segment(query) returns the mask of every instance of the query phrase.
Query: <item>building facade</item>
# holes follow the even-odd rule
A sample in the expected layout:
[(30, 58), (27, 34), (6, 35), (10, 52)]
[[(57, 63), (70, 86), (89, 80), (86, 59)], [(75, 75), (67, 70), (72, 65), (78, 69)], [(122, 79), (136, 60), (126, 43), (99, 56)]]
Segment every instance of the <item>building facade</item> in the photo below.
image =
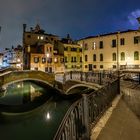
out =
[(3, 53), (3, 62), (2, 66), (5, 67), (12, 67), (17, 69), (22, 70), (23, 66), (23, 50), (21, 49), (23, 49), (21, 45), (16, 46), (18, 47), (13, 47), (13, 46), (10, 48), (6, 48), (4, 52)]
[(75, 42), (73, 41), (72, 40), (68, 34), (67, 37), (68, 38), (63, 38), (61, 42), (63, 43), (64, 51), (64, 56), (65, 68), (65, 72), (74, 71), (81, 71), (82, 69), (82, 47)]
[(30, 31), (26, 31), (26, 26), (24, 23), (23, 28), (23, 49), (24, 47), (23, 56), (23, 69), (28, 70), (41, 70), (47, 72), (56, 72), (57, 70), (59, 71), (58, 67), (61, 67), (61, 70), (63, 70), (65, 65), (58, 60), (62, 57), (59, 56), (59, 50), (57, 46), (59, 40), (58, 36), (53, 35), (49, 34), (46, 34), (44, 30), (42, 30), (38, 24), (36, 25), (35, 29), (31, 28)]
[(83, 71), (105, 70), (113, 70), (127, 68), (140, 68), (140, 30), (126, 30), (128, 31), (123, 31), (106, 34), (95, 36), (88, 37), (80, 40), (78, 42), (79, 45), (82, 46), (83, 52), (82, 50), (83, 62)]

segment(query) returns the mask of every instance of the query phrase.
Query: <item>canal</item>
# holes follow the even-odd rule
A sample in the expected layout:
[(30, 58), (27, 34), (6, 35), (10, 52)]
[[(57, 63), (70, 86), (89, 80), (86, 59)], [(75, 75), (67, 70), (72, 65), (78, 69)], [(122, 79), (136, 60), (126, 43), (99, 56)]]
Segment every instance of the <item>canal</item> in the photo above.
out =
[(32, 140), (52, 140), (65, 114), (68, 109), (73, 102), (82, 97), (79, 95), (72, 95), (68, 96), (62, 94), (57, 90), (49, 86), (39, 82), (35, 81), (20, 81), (22, 82), (17, 82), (9, 85), (6, 89), (7, 90), (0, 93), (0, 139), (3, 140), (9, 140), (13, 139), (16, 140), (23, 140), (27, 139)]

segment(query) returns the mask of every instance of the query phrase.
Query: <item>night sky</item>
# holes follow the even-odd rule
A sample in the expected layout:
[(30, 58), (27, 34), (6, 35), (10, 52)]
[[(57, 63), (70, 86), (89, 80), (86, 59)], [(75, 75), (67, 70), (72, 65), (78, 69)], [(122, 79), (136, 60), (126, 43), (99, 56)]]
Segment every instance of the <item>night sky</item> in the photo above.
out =
[(22, 44), (22, 27), (23, 23), (26, 23), (28, 28), (33, 27), (38, 23), (40, 24), (42, 29), (43, 29), (48, 33), (55, 34), (61, 37), (65, 37), (69, 33), (73, 39), (78, 39), (92, 35), (96, 35), (99, 34), (112, 32), (120, 30), (137, 29), (139, 25), (135, 18), (140, 16), (140, 0), (0, 0), (0, 24), (1, 28), (0, 37), (0, 50), (7, 47), (11, 47), (12, 45), (17, 46), (18, 44)]

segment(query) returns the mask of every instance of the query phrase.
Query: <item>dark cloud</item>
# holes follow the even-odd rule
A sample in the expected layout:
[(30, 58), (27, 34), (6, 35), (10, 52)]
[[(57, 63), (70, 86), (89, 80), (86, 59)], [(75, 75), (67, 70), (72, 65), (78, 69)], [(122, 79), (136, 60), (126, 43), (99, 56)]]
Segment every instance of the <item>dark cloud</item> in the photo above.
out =
[(7, 47), (11, 47), (12, 45), (16, 46), (18, 44), (22, 44), (22, 24), (25, 23), (29, 26), (27, 27), (34, 26), (38, 22), (46, 32), (55, 34), (59, 35), (63, 37), (69, 32), (73, 38), (76, 39), (90, 35), (107, 32), (115, 31), (120, 29), (137, 28), (138, 24), (136, 23), (134, 25), (132, 21), (136, 22), (135, 19), (135, 14), (139, 15), (139, 9), (140, 1), (138, 0), (98, 0), (1, 0), (0, 9), (0, 25), (2, 28), (0, 35), (0, 45), (1, 49)]

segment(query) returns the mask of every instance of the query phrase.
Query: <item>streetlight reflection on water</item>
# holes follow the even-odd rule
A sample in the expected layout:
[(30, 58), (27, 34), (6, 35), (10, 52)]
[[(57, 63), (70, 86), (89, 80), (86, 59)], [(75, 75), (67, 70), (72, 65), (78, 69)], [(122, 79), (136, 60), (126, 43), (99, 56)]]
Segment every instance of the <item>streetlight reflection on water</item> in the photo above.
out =
[(51, 119), (50, 113), (48, 111), (45, 115), (45, 118), (47, 121)]

